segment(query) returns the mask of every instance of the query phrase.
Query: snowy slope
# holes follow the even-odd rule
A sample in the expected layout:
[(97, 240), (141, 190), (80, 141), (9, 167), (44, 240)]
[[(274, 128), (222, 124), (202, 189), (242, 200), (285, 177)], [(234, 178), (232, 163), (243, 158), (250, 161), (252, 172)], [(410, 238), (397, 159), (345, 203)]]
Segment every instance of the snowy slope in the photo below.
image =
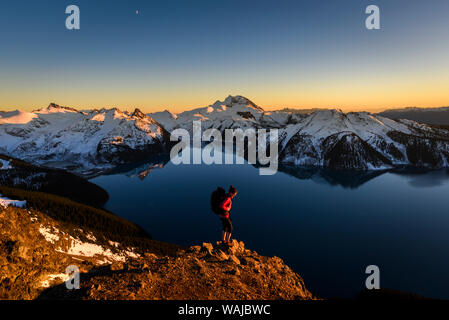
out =
[(13, 206), (21, 208), (25, 208), (26, 206), (26, 201), (12, 200), (6, 197), (3, 197), (0, 193), (0, 208), (5, 208), (9, 206)]
[(13, 124), (25, 124), (29, 122), (33, 119), (37, 117), (36, 114), (32, 113), (15, 110), (16, 111), (6, 112), (0, 112), (0, 124), (8, 123)]

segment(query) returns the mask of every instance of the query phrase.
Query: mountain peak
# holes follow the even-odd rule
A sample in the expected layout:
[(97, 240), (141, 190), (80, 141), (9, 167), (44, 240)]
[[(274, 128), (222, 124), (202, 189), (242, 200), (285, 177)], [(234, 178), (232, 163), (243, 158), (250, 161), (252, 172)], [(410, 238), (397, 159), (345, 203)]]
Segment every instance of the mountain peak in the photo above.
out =
[(53, 102), (51, 102), (48, 106), (47, 108), (43, 108), (36, 110), (35, 110), (31, 112), (47, 113), (66, 112), (74, 112), (78, 113), (79, 111), (76, 109), (69, 107), (61, 106)]
[(59, 108), (60, 106), (58, 104), (51, 102), (47, 108)]
[(146, 115), (138, 108), (136, 108), (132, 114), (132, 115), (130, 116), (135, 117), (142, 119), (146, 117)]
[(231, 107), (234, 105), (245, 105), (263, 112), (263, 109), (257, 105), (247, 98), (243, 96), (239, 95), (234, 96), (230, 95), (222, 102), (227, 106), (225, 107)]

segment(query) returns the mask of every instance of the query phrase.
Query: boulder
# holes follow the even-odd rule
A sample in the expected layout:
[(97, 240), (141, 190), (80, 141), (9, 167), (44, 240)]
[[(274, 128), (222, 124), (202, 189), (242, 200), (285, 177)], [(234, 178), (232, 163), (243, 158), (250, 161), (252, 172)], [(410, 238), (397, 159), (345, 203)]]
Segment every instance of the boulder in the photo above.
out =
[(202, 246), (201, 251), (205, 252), (209, 252), (207, 253), (212, 254), (213, 249), (213, 245), (210, 243), (203, 243)]
[(218, 250), (216, 254), (215, 253), (216, 258), (222, 261), (225, 261), (229, 259), (229, 256), (221, 250)]
[(240, 260), (234, 255), (230, 255), (228, 259), (228, 261), (229, 261), (235, 264), (240, 265)]

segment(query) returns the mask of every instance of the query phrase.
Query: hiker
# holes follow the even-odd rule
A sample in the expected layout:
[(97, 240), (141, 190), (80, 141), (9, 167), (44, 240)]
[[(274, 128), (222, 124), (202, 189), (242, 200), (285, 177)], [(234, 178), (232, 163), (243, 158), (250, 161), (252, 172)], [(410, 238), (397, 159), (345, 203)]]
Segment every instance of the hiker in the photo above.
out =
[(230, 216), (230, 212), (232, 204), (232, 198), (234, 198), (238, 191), (231, 185), (227, 194), (224, 189), (220, 187), (216, 188), (218, 189), (212, 193), (211, 201), (212, 209), (220, 218), (222, 222), (223, 229), (222, 234), (222, 244), (229, 243), (233, 229), (232, 222)]

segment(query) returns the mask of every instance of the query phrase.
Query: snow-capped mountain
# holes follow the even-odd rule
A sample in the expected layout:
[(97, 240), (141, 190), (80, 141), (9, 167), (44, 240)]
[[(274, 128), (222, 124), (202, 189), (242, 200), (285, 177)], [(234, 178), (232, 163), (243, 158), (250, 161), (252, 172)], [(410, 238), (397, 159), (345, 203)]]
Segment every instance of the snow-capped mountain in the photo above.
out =
[(170, 131), (179, 128), (183, 128), (191, 132), (193, 121), (201, 121), (203, 130), (211, 128), (215, 128), (221, 130), (239, 128), (243, 129), (250, 128), (281, 128), (288, 124), (296, 123), (302, 119), (304, 115), (289, 112), (275, 111), (273, 112), (265, 111), (247, 98), (240, 96), (229, 96), (223, 101), (217, 101), (209, 106), (174, 114), (166, 111), (147, 114), (153, 118)]
[(270, 112), (264, 110), (242, 96), (229, 96), (223, 102), (218, 101), (210, 106), (176, 114), (167, 111), (149, 114), (170, 131), (177, 128), (192, 130), (192, 121), (198, 120), (202, 121), (202, 129), (215, 128), (222, 130), (229, 128), (276, 128), (280, 130), (280, 162), (298, 165), (326, 167), (341, 169), (357, 169), (361, 170), (386, 169), (398, 165), (408, 165), (435, 168), (447, 167), (449, 163), (449, 131), (408, 120), (393, 120), (366, 112), (351, 112), (346, 114), (339, 110), (318, 110), (300, 113), (287, 110)]
[(281, 135), (282, 139), (281, 146), (280, 161), (302, 165), (311, 165), (341, 169), (360, 169), (365, 170), (390, 168), (397, 165), (407, 165), (436, 168), (447, 167), (449, 163), (449, 131), (436, 128), (408, 120), (393, 120), (365, 112), (351, 112), (346, 114), (339, 110), (326, 110), (314, 112), (295, 125), (290, 125), (283, 129)]
[(47, 108), (31, 112), (16, 111), (0, 113), (0, 152), (38, 164), (53, 162), (56, 167), (58, 161), (61, 166), (68, 167), (76, 171), (83, 171), (91, 169), (110, 167), (117, 164), (132, 161), (163, 152), (169, 140), (169, 135), (165, 129), (154, 120), (137, 109), (133, 113), (123, 112), (117, 109), (81, 111), (56, 105), (52, 104)]
[(220, 130), (240, 128), (262, 128), (279, 130), (279, 162), (288, 164), (359, 170), (386, 169), (400, 165), (410, 165), (419, 167), (438, 168), (449, 166), (449, 130), (408, 120), (394, 120), (366, 112), (356, 112), (344, 113), (339, 110), (319, 110), (301, 113), (287, 110), (281, 111), (265, 111), (243, 96), (229, 96), (223, 101), (218, 101), (208, 106), (176, 114), (165, 111), (145, 115), (137, 108), (133, 113), (123, 112), (117, 109), (80, 111), (51, 104), (48, 108), (32, 112), (13, 111), (0, 113), (0, 152), (38, 164), (60, 165), (73, 171), (95, 170), (109, 168), (121, 163), (133, 162), (170, 149), (169, 132), (177, 128), (183, 128), (191, 132), (193, 120), (201, 120), (202, 129), (215, 128)]

